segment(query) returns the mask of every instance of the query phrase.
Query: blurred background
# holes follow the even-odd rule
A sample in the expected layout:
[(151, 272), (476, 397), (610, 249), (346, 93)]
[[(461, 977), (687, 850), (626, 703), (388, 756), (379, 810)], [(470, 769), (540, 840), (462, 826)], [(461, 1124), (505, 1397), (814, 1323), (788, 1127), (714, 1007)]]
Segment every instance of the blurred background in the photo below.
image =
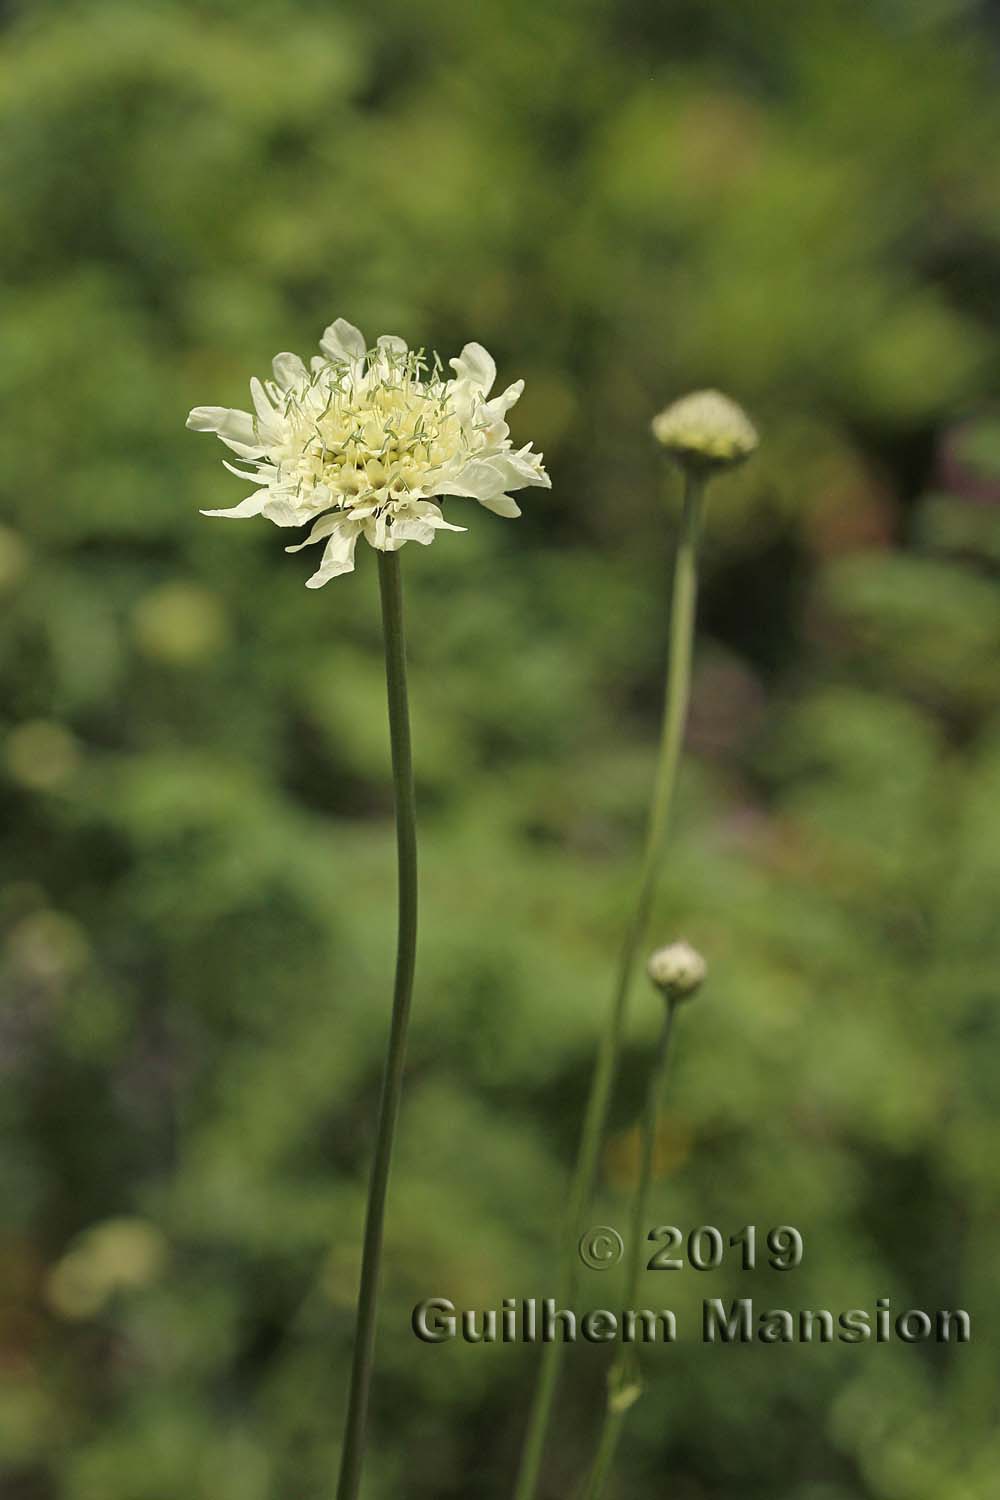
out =
[[(0, 670), (2, 1255), (0, 1271), (0, 1466), (4, 1500), (315, 1500), (330, 1495), (338, 1456), (365, 1185), (391, 980), (396, 878), (375, 569), (364, 547), (356, 575), (307, 592), (312, 557), (284, 557), (286, 535), (262, 522), (229, 526), (197, 515), (242, 497), (216, 442), (183, 431), (193, 404), (246, 405), (246, 382), (284, 348), (308, 355), (334, 316), (451, 353), (476, 338), (526, 387), (512, 434), (543, 449), (554, 489), (526, 492), (517, 523), (468, 507), (469, 532), (404, 552), (422, 838), (423, 922), (408, 1084), (393, 1183), (367, 1495), (449, 1500), (509, 1495), (538, 1350), (417, 1343), (408, 1326), (414, 1302), (436, 1294), (475, 1310), (553, 1292), (556, 1221), (634, 879), (655, 748), (678, 487), (648, 436), (653, 412), (687, 388), (718, 384), (747, 405), (765, 438), (758, 457), (711, 498), (690, 747), (653, 936), (686, 935), (708, 954), (712, 979), (683, 1021), (660, 1147), (654, 1223), (799, 1226), (807, 1249), (800, 1270), (646, 1276), (644, 1299), (674, 1308), (688, 1338), (645, 1354), (647, 1394), (634, 1411), (613, 1494), (642, 1500), (990, 1500), (1000, 1465), (995, 1346), (1000, 1218), (996, 887), (1000, 869), (1000, 429), (996, 313), (1000, 291), (1000, 28), (996, 6), (957, 1), (510, 0), (502, 5), (161, 0), (162, 4), (6, 2), (1, 16)], [(968, 1308), (973, 1344), (710, 1349), (695, 1342), (701, 1298), (752, 1296), (758, 1306)], [(623, 1227), (636, 1164), (635, 1119), (659, 1001), (638, 987), (597, 1219)], [(572, 1355), (543, 1494), (570, 1496), (586, 1464), (611, 1350), (581, 1347)], [(591, 1272), (581, 1305), (615, 1307), (621, 1284)]]

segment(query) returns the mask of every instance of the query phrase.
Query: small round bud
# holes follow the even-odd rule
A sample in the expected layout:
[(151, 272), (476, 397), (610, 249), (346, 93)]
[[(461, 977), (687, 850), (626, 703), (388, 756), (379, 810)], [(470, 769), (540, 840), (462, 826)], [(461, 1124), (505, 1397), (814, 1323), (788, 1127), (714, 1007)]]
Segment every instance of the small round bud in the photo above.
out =
[(691, 945), (685, 941), (678, 941), (654, 951), (647, 962), (647, 972), (653, 984), (669, 999), (679, 1000), (693, 996), (706, 977), (707, 965), (701, 954)]
[(653, 419), (652, 430), (655, 437), (680, 464), (703, 471), (731, 467), (747, 459), (759, 444), (757, 431), (741, 407), (725, 395), (715, 390), (705, 390), (686, 395), (668, 406)]

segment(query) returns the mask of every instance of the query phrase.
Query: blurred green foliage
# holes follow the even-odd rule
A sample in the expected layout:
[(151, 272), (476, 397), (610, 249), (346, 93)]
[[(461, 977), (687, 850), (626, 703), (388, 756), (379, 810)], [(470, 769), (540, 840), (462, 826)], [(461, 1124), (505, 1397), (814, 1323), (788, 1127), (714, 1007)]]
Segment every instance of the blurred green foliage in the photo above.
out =
[[(372, 559), (315, 595), (272, 527), (203, 521), (196, 511), (240, 498), (213, 445), (182, 430), (192, 404), (243, 405), (246, 380), (283, 347), (307, 354), (335, 315), (450, 352), (475, 337), (527, 385), (513, 434), (542, 448), (555, 485), (515, 523), (471, 513), (469, 534), (404, 552), (423, 847), (423, 925), (410, 1073), (393, 1189), (368, 1493), (440, 1499), (508, 1494), (536, 1359), (530, 1348), (419, 1345), (409, 1309), (430, 1294), (476, 1309), (553, 1290), (554, 1226), (636, 865), (661, 693), (664, 605), (676, 500), (647, 434), (651, 414), (686, 387), (717, 383), (745, 402), (765, 433), (761, 455), (712, 499), (689, 762), (655, 936), (688, 935), (710, 956), (711, 984), (683, 1019), (655, 1217), (684, 1226), (797, 1223), (808, 1248), (800, 1271), (649, 1276), (644, 1295), (692, 1329), (701, 1297), (753, 1295), (760, 1307), (967, 1306), (976, 1330), (968, 1348), (654, 1349), (615, 1494), (696, 1500), (990, 1500), (1000, 1465), (995, 1377), (1000, 929), (999, 426), (984, 404), (998, 377), (1000, 103), (995, 15), (961, 0), (758, 0), (609, 0), (340, 4), (25, 0), (4, 6), (0, 111), (3, 348), (0, 435), (0, 800), (3, 818), (0, 1180), (8, 1230), (1, 1261), (0, 1463), (7, 1500), (309, 1500), (329, 1494), (337, 1457), (364, 1189), (391, 971), (394, 848)], [(636, 1157), (633, 1129), (657, 1002), (638, 995), (599, 1218), (622, 1224)], [(580, 1348), (573, 1358), (545, 1495), (572, 1494), (599, 1408), (608, 1350)], [(614, 1277), (590, 1276), (588, 1306), (615, 1306)]]

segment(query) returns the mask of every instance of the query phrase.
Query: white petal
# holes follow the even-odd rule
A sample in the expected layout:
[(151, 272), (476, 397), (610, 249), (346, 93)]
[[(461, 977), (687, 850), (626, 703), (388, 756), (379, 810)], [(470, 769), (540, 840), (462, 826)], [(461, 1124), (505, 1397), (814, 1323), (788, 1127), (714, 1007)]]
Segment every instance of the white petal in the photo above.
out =
[(252, 377), (250, 381), (251, 396), (260, 426), (272, 426), (275, 415), (275, 409), (258, 377)]
[(297, 552), (308, 546), (319, 542), (346, 524), (344, 516), (340, 513), (335, 512), (324, 516), (316, 522), (312, 530), (306, 539), (298, 543), (285, 548), (286, 552), (291, 553)]
[(428, 486), (428, 493), (461, 496), (484, 500), (503, 493), (506, 481), (506, 473), (495, 466), (492, 459), (472, 459), (459, 468), (443, 475)]
[(489, 463), (503, 478), (502, 488), (506, 489), (533, 486), (551, 488), (551, 480), (541, 465), (541, 461), (539, 455), (529, 454), (528, 448), (515, 452), (509, 451), (490, 455)]
[(366, 349), (364, 337), (358, 329), (343, 319), (338, 319), (325, 330), (320, 342), (320, 348), (328, 358), (337, 361), (354, 361), (365, 358)]
[(269, 490), (269, 500), (260, 513), (278, 527), (293, 527), (302, 526), (315, 517), (318, 508), (311, 504), (304, 504), (299, 500), (275, 494)]
[[(510, 446), (510, 429), (507, 423), (501, 419), (492, 421), (489, 425), (483, 426), (480, 421), (476, 423), (476, 428), (484, 440), (483, 446), (479, 451), (484, 456), (508, 450)], [(486, 413), (486, 406), (481, 406), (480, 411), (481, 416)]]
[(428, 522), (418, 518), (401, 518), (395, 520), (387, 535), (385, 550), (396, 551), (407, 541), (414, 541), (421, 545), (428, 545), (434, 540), (435, 528)]
[(269, 494), (268, 490), (259, 490), (239, 503), (234, 507), (226, 509), (214, 509), (202, 510), (201, 514), (211, 517), (221, 517), (235, 519), (247, 518), (261, 514), (268, 500)]
[(502, 493), (502, 495), (478, 500), (481, 505), (496, 515), (506, 518), (516, 518), (522, 514), (521, 509), (511, 496)]
[(251, 482), (261, 483), (261, 476), (257, 470), (249, 471), (240, 468), (226, 460), (223, 460), (223, 467), (233, 474), (240, 478), (248, 480)]
[(502, 393), (483, 405), (482, 410), (487, 419), (499, 421), (505, 414), (519, 399), (524, 389), (525, 380), (521, 379), (508, 386)]
[(492, 387), (496, 378), (496, 366), (491, 356), (480, 344), (473, 342), (465, 345), (462, 350), (460, 356), (452, 358), (449, 363), (456, 372), (458, 380), (467, 382), (476, 390), (486, 395)]
[(365, 537), (371, 546), (379, 550), (392, 550), (387, 546), (386, 525), (386, 515), (383, 510), (365, 520), (362, 524)]
[(220, 434), (220, 440), (241, 459), (249, 461), (254, 460), (258, 461), (266, 457), (268, 450), (267, 445), (262, 445), (259, 436), (254, 443), (249, 445)]
[(378, 348), (393, 356), (405, 356), (408, 351), (408, 345), (404, 339), (395, 335), (381, 335), (377, 340)]
[(253, 417), (248, 413), (240, 410), (217, 407), (200, 407), (192, 410), (187, 417), (186, 426), (190, 430), (216, 433), (224, 439), (228, 438), (247, 445), (254, 445), (257, 440)]
[(354, 552), (360, 528), (355, 522), (342, 522), (341, 526), (331, 537), (324, 552), (319, 568), (307, 581), (306, 587), (317, 588), (322, 586), (331, 578), (354, 570)]
[(296, 354), (288, 352), (283, 352), (276, 355), (272, 362), (273, 373), (278, 386), (283, 390), (292, 389), (308, 379), (308, 373), (302, 359)]
[(451, 524), (445, 520), (439, 507), (430, 501), (422, 500), (409, 503), (406, 513), (402, 519), (416, 518), (436, 529), (445, 529), (458, 532), (465, 532), (467, 528)]

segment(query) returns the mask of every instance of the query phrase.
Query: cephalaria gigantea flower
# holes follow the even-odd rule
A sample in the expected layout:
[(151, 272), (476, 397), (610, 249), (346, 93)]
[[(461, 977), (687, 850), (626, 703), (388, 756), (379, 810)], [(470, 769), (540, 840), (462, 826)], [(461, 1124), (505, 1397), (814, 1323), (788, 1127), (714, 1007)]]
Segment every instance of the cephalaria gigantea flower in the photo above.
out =
[(470, 342), (450, 363), (455, 376), (446, 379), (439, 357), (409, 350), (403, 339), (385, 334), (370, 350), (358, 329), (340, 318), (326, 329), (309, 369), (297, 355), (280, 352), (273, 361), (273, 379), (250, 382), (254, 413), (218, 407), (196, 407), (186, 420), (189, 429), (216, 433), (246, 466), (224, 465), (255, 486), (253, 493), (232, 509), (205, 511), (206, 515), (242, 518), (260, 515), (284, 528), (315, 522), (307, 538), (287, 551), (325, 541), (320, 565), (306, 585), (315, 588), (353, 569), (355, 544), (361, 535), (376, 549), (394, 552), (408, 541), (429, 544), (438, 530), (464, 531), (445, 520), (439, 501), (445, 496), (470, 497), (500, 516), (517, 517), (521, 510), (508, 492), (527, 486), (551, 487), (540, 456), (529, 445), (514, 449), (504, 417), (524, 389), (521, 380), (489, 399), (496, 375), (495, 362), (482, 346)]

